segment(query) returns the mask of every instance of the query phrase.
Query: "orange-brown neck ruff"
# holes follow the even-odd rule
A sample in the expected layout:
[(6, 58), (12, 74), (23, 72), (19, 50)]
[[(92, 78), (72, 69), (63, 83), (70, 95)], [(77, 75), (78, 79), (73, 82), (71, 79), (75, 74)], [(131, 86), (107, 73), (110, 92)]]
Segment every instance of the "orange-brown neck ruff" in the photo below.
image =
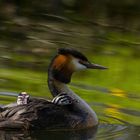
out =
[(70, 63), (71, 59), (72, 59), (70, 55), (61, 55), (61, 54), (59, 55), (53, 60), (51, 68), (52, 67), (51, 71), (52, 70), (53, 77), (55, 78), (55, 79), (64, 83), (69, 83), (71, 79), (71, 76), (74, 71), (72, 64)]
[(68, 62), (68, 57), (63, 55), (58, 55), (55, 59), (52, 65), (53, 68), (59, 70)]

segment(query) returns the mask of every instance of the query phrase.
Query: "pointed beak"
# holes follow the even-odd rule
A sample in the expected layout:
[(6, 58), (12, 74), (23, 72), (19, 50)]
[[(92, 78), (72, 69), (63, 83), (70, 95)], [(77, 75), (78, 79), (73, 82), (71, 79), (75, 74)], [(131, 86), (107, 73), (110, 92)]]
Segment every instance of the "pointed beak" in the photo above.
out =
[(109, 68), (96, 64), (92, 63), (88, 63), (86, 64), (85, 64), (87, 68), (92, 69), (99, 69), (104, 70)]

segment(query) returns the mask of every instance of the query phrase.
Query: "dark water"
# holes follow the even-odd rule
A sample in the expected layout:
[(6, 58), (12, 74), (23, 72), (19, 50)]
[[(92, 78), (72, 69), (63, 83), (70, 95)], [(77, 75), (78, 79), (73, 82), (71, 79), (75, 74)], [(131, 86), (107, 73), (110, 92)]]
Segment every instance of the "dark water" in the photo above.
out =
[[(79, 9), (74, 8), (75, 3), (63, 1), (58, 1), (48, 2), (48, 5), (44, 0), (41, 4), (36, 0), (33, 4), (18, 2), (7, 2), (1, 3), (0, 7), (2, 8), (0, 15), (0, 64), (0, 105), (10, 103), (16, 100), (16, 96), (19, 92), (24, 91), (28, 92), (32, 96), (46, 97), (51, 98), (47, 85), (47, 70), (48, 64), (52, 57), (56, 53), (57, 48), (66, 47), (74, 48), (82, 52), (92, 61), (108, 67), (109, 69), (106, 71), (89, 70), (75, 73), (70, 86), (77, 94), (89, 103), (89, 104), (96, 112), (100, 122), (98, 129), (93, 129), (81, 131), (61, 132), (40, 132), (39, 130), (36, 132), (0, 131), (0, 139), (3, 140), (19, 139), (32, 140), (60, 139), (75, 140), (132, 140), (140, 140), (140, 57), (140, 51), (139, 12), (135, 7), (132, 15), (130, 8), (125, 7), (126, 13), (118, 11), (118, 13), (111, 9), (102, 5), (102, 9), (107, 8), (112, 11), (98, 11), (97, 9), (101, 8), (98, 2), (96, 2), (98, 8), (94, 5), (90, 7), (90, 2), (85, 4), (82, 1), (82, 6), (78, 3)], [(114, 17), (109, 15), (109, 13), (114, 11)], [(111, 7), (117, 4), (110, 3)], [(95, 11), (90, 10), (94, 7)], [(91, 13), (97, 13), (97, 16)]]

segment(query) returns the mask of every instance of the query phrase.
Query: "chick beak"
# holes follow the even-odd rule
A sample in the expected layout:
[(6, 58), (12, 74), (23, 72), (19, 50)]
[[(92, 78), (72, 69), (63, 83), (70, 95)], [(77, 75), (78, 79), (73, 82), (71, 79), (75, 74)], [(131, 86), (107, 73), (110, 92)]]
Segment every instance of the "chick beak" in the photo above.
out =
[(88, 62), (84, 63), (85, 66), (90, 69), (99, 69), (103, 70), (108, 69), (108, 68), (100, 65)]

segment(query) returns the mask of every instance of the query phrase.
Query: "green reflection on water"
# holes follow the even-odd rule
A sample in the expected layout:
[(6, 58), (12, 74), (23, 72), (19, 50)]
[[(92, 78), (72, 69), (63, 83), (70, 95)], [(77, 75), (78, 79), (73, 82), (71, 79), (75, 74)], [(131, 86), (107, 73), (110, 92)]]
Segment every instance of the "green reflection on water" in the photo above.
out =
[[(91, 70), (79, 72), (75, 73), (73, 77), (72, 83), (82, 84), (80, 87), (76, 86), (70, 86), (77, 94), (87, 101), (91, 105), (98, 115), (100, 120), (105, 120), (111, 123), (121, 123), (116, 120), (109, 118), (109, 116), (117, 118), (119, 120), (125, 121), (131, 124), (140, 125), (140, 121), (139, 114), (140, 107), (139, 100), (140, 102), (140, 97), (139, 76), (138, 78), (140, 68), (139, 59), (134, 57), (126, 57), (118, 55), (100, 55), (102, 54), (92, 56), (89, 52), (89, 55), (90, 60), (101, 64), (108, 67), (110, 69), (103, 71), (95, 70)], [(4, 80), (0, 83), (1, 91), (5, 91), (16, 92), (18, 93), (22, 91), (25, 91), (34, 96), (48, 97), (51, 98), (51, 96), (47, 86), (47, 71), (36, 71), (24, 69), (20, 69), (10, 68), (12, 69), (0, 68), (0, 74), (1, 72), (0, 78)], [(104, 93), (100, 91), (94, 89), (90, 90), (86, 86), (106, 88), (108, 90)], [(3, 96), (1, 103), (5, 104), (6, 103), (16, 100), (15, 98), (6, 97), (5, 99)], [(135, 114), (131, 113), (131, 110), (137, 111)], [(126, 109), (127, 111), (123, 111), (120, 109)], [(96, 103), (101, 104), (103, 105), (96, 105)], [(130, 98), (134, 96), (136, 98)], [(106, 115), (108, 118), (105, 118)]]

